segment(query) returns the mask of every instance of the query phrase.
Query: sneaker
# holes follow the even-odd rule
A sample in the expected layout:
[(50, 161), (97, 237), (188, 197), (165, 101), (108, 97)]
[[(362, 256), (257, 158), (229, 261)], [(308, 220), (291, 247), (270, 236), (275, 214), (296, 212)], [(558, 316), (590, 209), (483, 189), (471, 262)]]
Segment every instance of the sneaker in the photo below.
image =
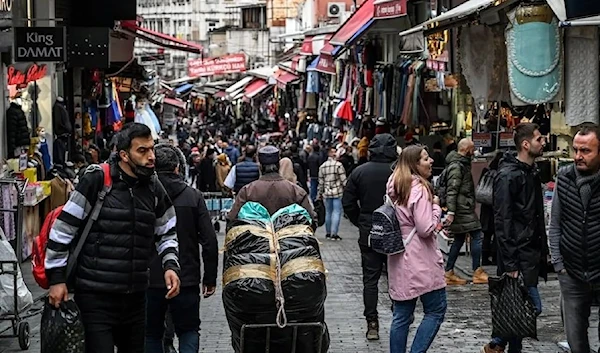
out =
[(463, 285), (467, 284), (467, 280), (465, 280), (461, 278), (454, 273), (454, 270), (450, 270), (445, 273), (445, 278), (447, 285)]
[(378, 320), (372, 320), (368, 321), (368, 329), (366, 335), (367, 340), (378, 340), (380, 339), (379, 334), (379, 327)]
[(174, 346), (172, 341), (170, 342), (165, 342), (163, 345), (164, 353), (177, 353), (177, 351)]
[(487, 284), (488, 282), (488, 276), (486, 272), (480, 267), (474, 272), (473, 277), (473, 284)]
[(339, 235), (335, 234), (337, 235), (332, 235), (331, 238), (333, 240), (342, 240), (342, 239)]
[(490, 344), (485, 344), (487, 345), (483, 346), (480, 352), (481, 353), (502, 353), (504, 352), (504, 348), (497, 346), (493, 348), (490, 347)]
[(326, 238), (327, 240), (331, 240), (331, 234), (326, 234)]

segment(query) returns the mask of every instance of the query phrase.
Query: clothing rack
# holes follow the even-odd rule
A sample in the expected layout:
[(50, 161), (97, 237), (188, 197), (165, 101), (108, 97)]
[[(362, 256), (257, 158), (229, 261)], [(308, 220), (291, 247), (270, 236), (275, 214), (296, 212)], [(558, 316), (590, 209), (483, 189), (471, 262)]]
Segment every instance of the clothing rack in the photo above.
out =
[(24, 205), (25, 189), (28, 183), (27, 179), (23, 180), (14, 178), (0, 178), (0, 187), (8, 185), (9, 186), (14, 187), (17, 192), (17, 204), (9, 209), (4, 209), (0, 208), (0, 214), (7, 212), (17, 214), (14, 221), (15, 225), (15, 235), (16, 243), (15, 250), (17, 258), (19, 264), (22, 263), (23, 257), (23, 231)]

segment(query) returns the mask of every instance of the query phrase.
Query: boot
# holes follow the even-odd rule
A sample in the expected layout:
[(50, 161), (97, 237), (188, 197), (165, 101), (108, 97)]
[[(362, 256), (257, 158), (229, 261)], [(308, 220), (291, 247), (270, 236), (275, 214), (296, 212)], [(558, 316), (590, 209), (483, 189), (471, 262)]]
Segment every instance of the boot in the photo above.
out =
[(177, 351), (174, 346), (173, 341), (169, 340), (170, 341), (165, 340), (164, 339), (163, 344), (164, 353), (177, 353)]
[(488, 276), (487, 274), (482, 267), (480, 267), (474, 272), (473, 277), (473, 284), (487, 284), (488, 282)]
[(496, 346), (493, 348), (489, 345), (491, 344), (486, 344), (481, 350), (480, 352), (483, 353), (504, 353), (504, 348), (498, 347), (500, 346)]
[(366, 334), (367, 340), (378, 340), (380, 339), (379, 334), (379, 327), (378, 320), (376, 319), (374, 320), (369, 320), (368, 323), (368, 329)]
[(465, 280), (461, 278), (454, 273), (454, 270), (450, 270), (445, 273), (445, 277), (447, 285), (463, 285), (467, 284), (467, 280)]

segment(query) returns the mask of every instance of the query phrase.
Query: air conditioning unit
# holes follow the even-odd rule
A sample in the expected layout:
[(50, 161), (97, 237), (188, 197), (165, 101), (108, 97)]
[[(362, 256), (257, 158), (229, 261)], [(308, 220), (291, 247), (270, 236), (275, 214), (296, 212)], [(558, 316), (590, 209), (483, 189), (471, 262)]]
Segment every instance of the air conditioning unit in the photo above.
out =
[(332, 18), (336, 18), (341, 17), (344, 12), (345, 14), (345, 10), (346, 4), (343, 2), (329, 2), (327, 8), (327, 13), (328, 17)]

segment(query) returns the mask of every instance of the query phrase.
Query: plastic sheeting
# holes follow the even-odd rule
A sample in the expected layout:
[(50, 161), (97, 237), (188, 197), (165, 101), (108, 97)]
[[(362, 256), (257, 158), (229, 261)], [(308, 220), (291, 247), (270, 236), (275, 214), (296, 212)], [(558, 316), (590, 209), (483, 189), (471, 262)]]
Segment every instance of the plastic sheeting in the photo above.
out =
[[(288, 323), (324, 323), (324, 305), (326, 297), (326, 278), (318, 242), (311, 227), (312, 220), (308, 212), (298, 205), (292, 205), (282, 209), (270, 216), (265, 208), (258, 203), (248, 202), (241, 209), (237, 220), (230, 224), (225, 241), (223, 269), (223, 301), (227, 318), (232, 334), (232, 344), (235, 352), (240, 352), (241, 327), (245, 324), (276, 324), (278, 305), (276, 298), (276, 285), (280, 279), (285, 302), (284, 309)], [(320, 329), (306, 328), (299, 328), (295, 351), (307, 353), (316, 352), (319, 339), (322, 335), (322, 352), (326, 352), (329, 345), (329, 335), (327, 329), (322, 333)], [(279, 352), (283, 353), (292, 351), (292, 327), (281, 329), (271, 330), (270, 348), (272, 352)], [(265, 353), (266, 329), (256, 329), (245, 333), (244, 352), (255, 353)], [(280, 270), (276, 267), (279, 258)]]

